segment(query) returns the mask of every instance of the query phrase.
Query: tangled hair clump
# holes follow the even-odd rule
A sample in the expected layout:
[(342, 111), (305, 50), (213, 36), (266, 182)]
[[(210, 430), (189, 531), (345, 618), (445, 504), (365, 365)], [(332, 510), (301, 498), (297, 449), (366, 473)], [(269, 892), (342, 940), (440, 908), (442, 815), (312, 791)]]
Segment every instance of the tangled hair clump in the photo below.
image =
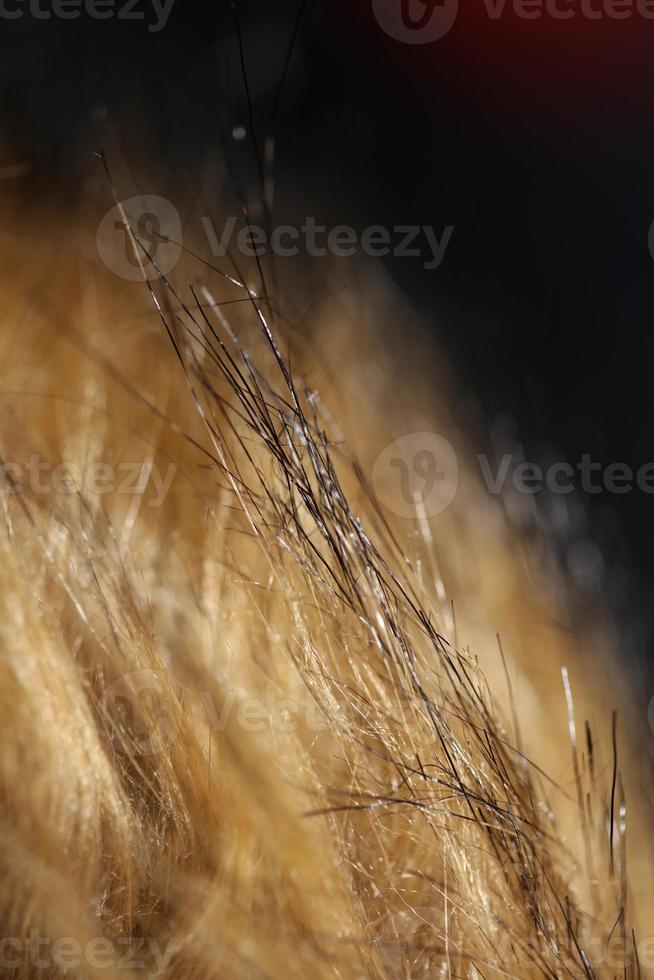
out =
[[(100, 301), (94, 272), (82, 271), (81, 323), (39, 306), (37, 285), (19, 277), (10, 282), (6, 332), (21, 330), (44, 387), (19, 393), (26, 364), (5, 339), (3, 397), (12, 397), (14, 416), (3, 432), (0, 732), (0, 915), (4, 977), (318, 978), (323, 977), (638, 977), (642, 970), (627, 900), (623, 799), (614, 744), (606, 751), (587, 725), (583, 748), (576, 743), (572, 686), (566, 678), (574, 771), (563, 788), (528, 759), (526, 741), (543, 740), (536, 713), (524, 719), (525, 699), (508, 684), (515, 717), (507, 730), (495, 683), (462, 641), (464, 626), (442, 595), (440, 567), (480, 598), (488, 591), (487, 560), (497, 581), (512, 576), (501, 533), (472, 526), (482, 502), (448, 518), (440, 537), (423, 516), (418, 537), (379, 505), (361, 466), (348, 454), (334, 423), (282, 352), (285, 321), (235, 275), (220, 278), (229, 295), (219, 301), (202, 287), (179, 290), (162, 274), (147, 284), (160, 332), (113, 321), (111, 290)], [(172, 461), (176, 474), (167, 499), (154, 509), (147, 479), (133, 496), (78, 487), (38, 494), (20, 482), (12, 465), (27, 449), (86, 468), (92, 459)], [(547, 731), (558, 767), (566, 738)], [(521, 668), (503, 657), (502, 682)], [(562, 687), (548, 697), (565, 704)], [(531, 619), (519, 612), (524, 634)]]

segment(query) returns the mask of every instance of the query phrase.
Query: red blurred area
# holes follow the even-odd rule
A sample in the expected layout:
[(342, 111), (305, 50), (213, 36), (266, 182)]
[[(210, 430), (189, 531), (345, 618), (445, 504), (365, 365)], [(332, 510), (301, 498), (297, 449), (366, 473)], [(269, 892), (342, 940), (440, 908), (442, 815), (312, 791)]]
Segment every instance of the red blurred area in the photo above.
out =
[[(520, 8), (529, 14), (528, 20), (515, 9), (519, 0), (465, 0), (460, 0), (455, 23), (445, 36), (428, 44), (406, 44), (387, 36), (372, 13), (370, 29), (377, 32), (391, 62), (425, 86), (425, 111), (429, 110), (429, 92), (432, 85), (446, 86), (453, 100), (474, 101), (499, 114), (529, 113), (563, 122), (588, 116), (628, 115), (654, 106), (654, 2), (645, 0), (542, 0), (534, 0)], [(560, 20), (547, 11), (549, 6), (574, 15)], [(416, 14), (426, 9), (418, 0), (412, 0)], [(402, 0), (377, 0), (390, 5)], [(645, 8), (649, 13), (649, 19), (642, 15)]]

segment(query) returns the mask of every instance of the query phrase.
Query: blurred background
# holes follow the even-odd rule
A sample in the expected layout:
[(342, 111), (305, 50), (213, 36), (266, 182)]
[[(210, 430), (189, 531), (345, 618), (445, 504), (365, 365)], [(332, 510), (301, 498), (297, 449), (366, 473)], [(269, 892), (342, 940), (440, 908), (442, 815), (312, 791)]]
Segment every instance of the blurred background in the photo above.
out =
[[(428, 43), (409, 43), (394, 30), (402, 0), (216, 0), (211, 6), (177, 0), (163, 13), (159, 3), (117, 1), (107, 19), (92, 18), (82, 3), (78, 18), (44, 17), (49, 0), (6, 1), (1, 18), (0, 192), (25, 207), (43, 195), (73, 203), (83, 180), (98, 172), (97, 152), (111, 140), (154, 165), (160, 183), (136, 188), (133, 193), (163, 193), (173, 182), (200, 196), (231, 182), (247, 199), (262, 170), (274, 172), (273, 223), (313, 215), (328, 226), (416, 225), (454, 228), (442, 263), (430, 270), (420, 258), (389, 256), (378, 259), (455, 366), (461, 419), (490, 452), (517, 451), (530, 461), (566, 460), (575, 466), (585, 453), (601, 464), (624, 463), (634, 470), (654, 460), (652, 393), (654, 265), (647, 238), (654, 216), (652, 109), (654, 105), (654, 21), (634, 5), (585, 0), (558, 3), (571, 17), (520, 15), (512, 4), (477, 0), (458, 10), (447, 0), (433, 8), (413, 0), (414, 32), (421, 18), (457, 13), (446, 33)], [(623, 494), (577, 492), (535, 518), (556, 540), (562, 572), (574, 587), (615, 610), (624, 629), (624, 659), (648, 701), (654, 692), (652, 584), (654, 580), (654, 498), (635, 487)], [(398, 385), (408, 383), (398, 363)]]

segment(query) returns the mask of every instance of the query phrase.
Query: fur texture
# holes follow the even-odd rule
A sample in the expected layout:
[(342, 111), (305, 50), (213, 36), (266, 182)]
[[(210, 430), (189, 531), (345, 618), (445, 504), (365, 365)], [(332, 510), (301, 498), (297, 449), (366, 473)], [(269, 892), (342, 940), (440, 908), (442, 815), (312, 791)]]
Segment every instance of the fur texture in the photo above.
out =
[[(0, 912), (4, 977), (189, 978), (646, 977), (642, 943), (651, 925), (645, 835), (646, 791), (622, 725), (612, 743), (612, 711), (622, 695), (611, 677), (612, 633), (580, 627), (559, 584), (474, 481), (453, 419), (456, 390), (434, 360), (392, 333), (401, 308), (387, 285), (369, 285), (367, 313), (350, 299), (334, 299), (303, 336), (245, 286), (234, 267), (129, 284), (103, 269), (91, 254), (94, 219), (86, 215), (61, 234), (61, 223), (5, 233), (2, 344), (3, 521), (0, 570)], [(456, 447), (465, 477), (452, 507), (432, 520), (399, 518), (375, 501), (370, 464), (385, 445), (408, 430), (444, 432)], [(26, 475), (34, 455), (44, 464), (37, 487)], [(412, 386), (395, 386), (399, 355)], [(628, 855), (626, 826), (636, 842)]]

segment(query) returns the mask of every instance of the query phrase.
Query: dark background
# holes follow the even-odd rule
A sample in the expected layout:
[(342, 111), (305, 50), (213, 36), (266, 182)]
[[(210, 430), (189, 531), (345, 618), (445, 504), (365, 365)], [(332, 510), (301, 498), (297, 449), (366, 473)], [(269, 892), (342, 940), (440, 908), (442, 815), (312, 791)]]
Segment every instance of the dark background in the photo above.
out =
[[(361, 229), (370, 224), (454, 224), (454, 235), (442, 267), (429, 273), (417, 259), (387, 259), (387, 269), (452, 357), (466, 390), (476, 392), (483, 418), (509, 417), (529, 459), (548, 451), (575, 464), (585, 452), (601, 463), (624, 462), (635, 468), (654, 459), (651, 319), (654, 312), (654, 264), (648, 248), (648, 230), (654, 218), (654, 22), (640, 18), (556, 21), (523, 21), (508, 11), (499, 22), (488, 19), (481, 0), (472, 0), (447, 36), (432, 44), (410, 47), (387, 37), (374, 18), (370, 0), (252, 0), (235, 4), (252, 98), (256, 138), (275, 135), (278, 201), (297, 193), (314, 214)], [(10, 22), (0, 19), (3, 154), (29, 161), (28, 192), (53, 186), (72, 196), (110, 124), (128, 145), (146, 149), (164, 173), (200, 181), (214, 150), (228, 142), (233, 125), (244, 124), (250, 135), (236, 162), (240, 174), (252, 172), (254, 157), (234, 12), (226, 1), (210, 6), (176, 0), (168, 25), (156, 34), (139, 21), (36, 21), (28, 15)], [(622, 496), (584, 497), (582, 525), (574, 530), (599, 542), (606, 567), (597, 591), (616, 605), (625, 627), (624, 648), (645, 689), (654, 691), (651, 661), (654, 499), (636, 489)], [(300, 7), (305, 6), (282, 92), (279, 87)]]

